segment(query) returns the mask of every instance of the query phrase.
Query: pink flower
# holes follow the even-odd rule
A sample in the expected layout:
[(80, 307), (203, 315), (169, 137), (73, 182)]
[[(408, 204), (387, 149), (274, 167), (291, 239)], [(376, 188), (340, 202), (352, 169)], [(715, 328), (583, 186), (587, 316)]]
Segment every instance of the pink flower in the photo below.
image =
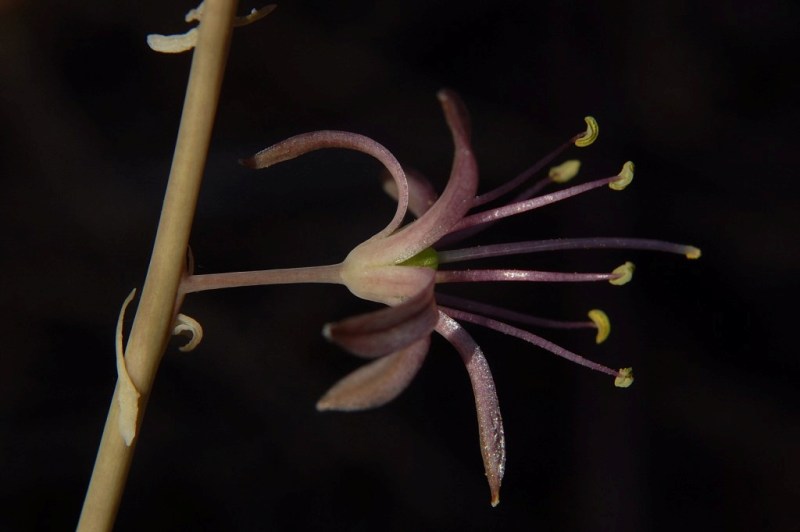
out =
[[(322, 148), (344, 148), (365, 152), (382, 162), (390, 176), (385, 188), (398, 202), (394, 217), (384, 229), (352, 250), (341, 264), (319, 267), (188, 276), (183, 284), (183, 293), (235, 286), (305, 282), (341, 283), (360, 298), (389, 305), (382, 309), (326, 325), (322, 332), (328, 339), (370, 362), (340, 380), (318, 401), (317, 409), (352, 411), (378, 407), (397, 397), (410, 383), (426, 358), (433, 331), (451, 343), (466, 365), (476, 403), (481, 450), (493, 506), (497, 504), (505, 465), (504, 431), (494, 382), (484, 353), (459, 322), (481, 325), (519, 338), (579, 364), (613, 376), (617, 386), (628, 387), (633, 379), (630, 368), (615, 370), (589, 361), (528, 331), (506, 324), (502, 319), (540, 327), (597, 329), (597, 343), (603, 341), (611, 328), (606, 315), (597, 309), (590, 312), (588, 321), (566, 322), (538, 318), (434, 292), (435, 285), (457, 282), (522, 281), (534, 282), (605, 281), (621, 285), (629, 280), (634, 266), (629, 262), (609, 273), (569, 273), (503, 269), (443, 270), (440, 265), (497, 256), (554, 250), (600, 248), (631, 248), (674, 252), (696, 259), (701, 253), (694, 247), (651, 240), (614, 238), (562, 239), (489, 245), (463, 249), (441, 250), (503, 218), (518, 214), (606, 185), (620, 191), (633, 179), (633, 164), (627, 162), (620, 174), (536, 197), (537, 193), (549, 184), (566, 182), (577, 173), (578, 161), (569, 161), (552, 169), (545, 178), (500, 207), (480, 210), (483, 205), (498, 199), (524, 184), (573, 143), (581, 147), (591, 144), (597, 136), (597, 123), (587, 116), (587, 131), (575, 136), (523, 174), (487, 194), (478, 195), (478, 167), (471, 149), (468, 114), (456, 93), (442, 89), (438, 95), (456, 147), (450, 177), (440, 197), (422, 176), (405, 172), (391, 153), (377, 142), (352, 132), (322, 131), (296, 136), (263, 150), (242, 163), (253, 168), (264, 168)], [(417, 220), (401, 225), (409, 209)]]

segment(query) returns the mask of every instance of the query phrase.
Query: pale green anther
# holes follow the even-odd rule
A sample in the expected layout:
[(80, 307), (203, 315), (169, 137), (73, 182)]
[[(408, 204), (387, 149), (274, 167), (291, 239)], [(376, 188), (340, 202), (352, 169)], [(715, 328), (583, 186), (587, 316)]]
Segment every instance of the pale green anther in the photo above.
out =
[(436, 270), (439, 264), (438, 253), (431, 247), (430, 247), (423, 250), (414, 256), (402, 262), (398, 263), (398, 265), (403, 266), (426, 267)]

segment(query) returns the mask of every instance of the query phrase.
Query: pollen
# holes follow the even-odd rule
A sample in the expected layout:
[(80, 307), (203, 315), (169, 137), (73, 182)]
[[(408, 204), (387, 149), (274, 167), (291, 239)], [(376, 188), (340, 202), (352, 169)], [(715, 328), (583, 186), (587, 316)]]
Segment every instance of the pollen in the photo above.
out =
[(579, 147), (586, 147), (595, 142), (599, 134), (599, 125), (593, 116), (586, 116), (584, 120), (585, 120), (587, 127), (586, 132), (577, 138), (574, 142), (575, 145)]
[(610, 333), (610, 321), (606, 313), (598, 309), (591, 309), (588, 314), (589, 319), (594, 323), (597, 329), (596, 343), (600, 344), (606, 340)]
[(579, 160), (568, 160), (559, 165), (553, 167), (549, 170), (548, 177), (550, 180), (556, 183), (566, 183), (577, 175), (581, 164)]
[(701, 251), (699, 248), (692, 246), (688, 246), (685, 255), (687, 259), (699, 259), (701, 256)]
[(620, 368), (618, 375), (615, 379), (614, 384), (616, 387), (623, 388), (627, 388), (633, 383), (634, 379), (631, 367), (626, 368)]
[(623, 190), (632, 182), (634, 175), (634, 165), (632, 161), (627, 161), (618, 175), (618, 178), (609, 183), (609, 188), (619, 191)]
[(631, 281), (635, 267), (632, 262), (627, 262), (611, 271), (616, 276), (608, 281), (613, 285), (620, 286), (626, 284)]

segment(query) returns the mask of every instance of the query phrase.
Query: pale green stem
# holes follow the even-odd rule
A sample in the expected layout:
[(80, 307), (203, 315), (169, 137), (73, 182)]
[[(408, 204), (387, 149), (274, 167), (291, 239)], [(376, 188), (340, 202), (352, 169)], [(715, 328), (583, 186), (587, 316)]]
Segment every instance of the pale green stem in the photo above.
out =
[[(198, 40), (194, 53), (174, 156), (148, 272), (128, 342), (125, 356), (128, 373), (141, 395), (137, 430), (173, 325), (173, 307), (184, 267), (188, 240), (205, 164), (227, 56), (233, 19), (237, 4), (236, 0), (206, 0), (204, 14), (198, 30)], [(81, 531), (106, 531), (112, 529), (126, 481), (135, 445), (128, 447), (119, 432), (118, 384), (113, 396), (91, 479), (77, 529)]]

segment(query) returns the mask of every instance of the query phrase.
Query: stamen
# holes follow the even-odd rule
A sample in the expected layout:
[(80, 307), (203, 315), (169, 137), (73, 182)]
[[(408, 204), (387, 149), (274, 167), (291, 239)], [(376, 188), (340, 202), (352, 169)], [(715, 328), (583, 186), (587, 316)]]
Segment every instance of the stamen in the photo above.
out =
[[(536, 174), (573, 144), (580, 147), (584, 147), (592, 144), (599, 134), (599, 127), (596, 121), (593, 117), (589, 116), (585, 118), (587, 126), (586, 132), (577, 135), (557, 148), (552, 152), (541, 159), (531, 167), (520, 174), (513, 179), (494, 189), (489, 192), (480, 195), (475, 198), (474, 206), (478, 206), (495, 200), (521, 185), (527, 181)], [(545, 180), (532, 188), (538, 187), (536, 191), (549, 181)], [(569, 179), (562, 181), (552, 180), (556, 182), (564, 182)], [(532, 194), (536, 192), (529, 192)]]
[(693, 246), (687, 246), (687, 250), (685, 254), (686, 258), (692, 260), (699, 259), (701, 256), (701, 251), (700, 249)]
[(634, 380), (632, 372), (632, 368), (628, 367), (629, 368), (622, 368), (619, 370), (619, 374), (614, 383), (616, 387), (625, 388), (629, 387), (633, 382)]
[(572, 159), (574, 160), (568, 160), (557, 166), (551, 168), (548, 174), (548, 178), (555, 183), (566, 183), (577, 175), (581, 164), (579, 160)]
[(634, 165), (631, 161), (627, 161), (620, 172), (617, 179), (609, 183), (609, 188), (618, 191), (624, 190), (632, 181), (634, 174)]
[(577, 364), (611, 376), (615, 377), (615, 385), (623, 387), (617, 382), (631, 384), (632, 378), (629, 368), (618, 371), (589, 360), (530, 332), (512, 326), (500, 321), (447, 307), (439, 307), (443, 312), (457, 320), (478, 325), (518, 338)]
[(621, 271), (624, 265), (609, 273), (573, 273), (507, 269), (503, 270), (489, 270), (441, 271), (436, 272), (436, 283), (471, 282), (523, 281), (528, 282), (583, 282), (608, 281), (617, 284), (625, 284), (617, 282), (625, 277), (625, 272)]
[(465, 217), (451, 229), (451, 233), (462, 229), (512, 216), (563, 200), (590, 190), (598, 188), (620, 179), (620, 176), (614, 176), (575, 186), (534, 198), (514, 203), (494, 209), (473, 214)]
[(586, 147), (592, 144), (598, 138), (599, 132), (599, 126), (596, 120), (591, 116), (586, 116), (584, 120), (586, 121), (587, 128), (586, 132), (574, 140), (574, 144), (579, 147)]
[(683, 255), (690, 259), (700, 258), (701, 250), (693, 246), (650, 239), (607, 237), (592, 237), (590, 238), (576, 238), (541, 240), (510, 243), (505, 243), (453, 250), (438, 251), (439, 264), (451, 263), (492, 257), (560, 250), (617, 249), (628, 249), (663, 252)]
[(610, 327), (611, 329), (610, 321), (606, 313), (598, 309), (589, 310), (588, 316), (593, 323), (597, 327), (596, 343), (600, 344), (606, 340), (610, 333)]
[(533, 165), (512, 179), (492, 190), (476, 197), (473, 206), (479, 206), (490, 202), (499, 198), (520, 186), (542, 170), (546, 166), (573, 144), (573, 140), (571, 139), (555, 149), (555, 150), (538, 161)]
[(590, 329), (599, 328), (597, 323), (592, 316), (591, 312), (603, 312), (594, 310), (589, 313), (592, 321), (568, 321), (549, 319), (521, 313), (503, 308), (437, 292), (436, 299), (438, 304), (460, 309), (492, 318), (502, 319), (539, 327), (558, 329)]
[(614, 269), (612, 273), (614, 277), (608, 281), (613, 285), (619, 286), (627, 284), (632, 278), (635, 267), (632, 262), (627, 262), (622, 265)]

